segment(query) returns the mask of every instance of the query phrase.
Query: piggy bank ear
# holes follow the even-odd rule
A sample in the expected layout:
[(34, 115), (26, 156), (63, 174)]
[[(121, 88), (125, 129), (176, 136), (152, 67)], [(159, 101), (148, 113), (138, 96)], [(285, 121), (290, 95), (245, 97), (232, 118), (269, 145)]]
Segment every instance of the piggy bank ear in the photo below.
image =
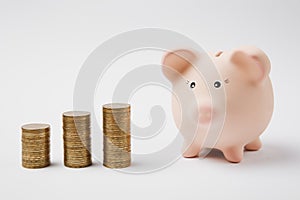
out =
[(191, 64), (196, 57), (195, 54), (188, 50), (182, 49), (178, 50), (177, 50), (167, 53), (162, 60), (162, 70), (164, 75), (172, 82), (176, 80), (181, 75), (191, 66)]
[(231, 61), (245, 73), (246, 77), (249, 77), (250, 81), (256, 83), (260, 82), (266, 79), (267, 76), (269, 75), (271, 66), (270, 61), (266, 54), (261, 50), (255, 47), (242, 47), (232, 52)]

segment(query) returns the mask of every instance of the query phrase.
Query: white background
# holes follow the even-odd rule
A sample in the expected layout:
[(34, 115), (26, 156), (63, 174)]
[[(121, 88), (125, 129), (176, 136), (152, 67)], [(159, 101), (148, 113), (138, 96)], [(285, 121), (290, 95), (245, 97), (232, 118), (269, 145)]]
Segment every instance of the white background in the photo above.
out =
[[(130, 1), (64, 1), (0, 0), (0, 85), (1, 89), (0, 108), (0, 145), (1, 149), (0, 199), (53, 199), (57, 198), (78, 199), (102, 199), (106, 198), (119, 199), (282, 199), (299, 199), (300, 167), (299, 105), (300, 100), (299, 89), (299, 48), (300, 44), (299, 1), (280, 1), (268, 0), (236, 1), (232, 0), (222, 1), (176, 1), (172, 0)], [(212, 153), (205, 159), (181, 159), (172, 166), (152, 174), (134, 175), (119, 173), (96, 164), (86, 169), (70, 169), (63, 166), (61, 119), (61, 112), (72, 109), (74, 84), (81, 66), (89, 54), (104, 41), (121, 32), (144, 27), (158, 27), (177, 31), (191, 38), (208, 50), (228, 49), (246, 44), (256, 45), (266, 51), (272, 62), (271, 78), (273, 82), (275, 95), (275, 112), (270, 125), (262, 137), (264, 148), (257, 152), (247, 152), (241, 164), (230, 164), (217, 152)], [(52, 166), (41, 170), (26, 170), (21, 167), (21, 154), (20, 129), (21, 125), (29, 122), (46, 122), (51, 124), (52, 130), (51, 145)], [(138, 95), (136, 101), (144, 101)], [(173, 126), (169, 132), (176, 130)]]

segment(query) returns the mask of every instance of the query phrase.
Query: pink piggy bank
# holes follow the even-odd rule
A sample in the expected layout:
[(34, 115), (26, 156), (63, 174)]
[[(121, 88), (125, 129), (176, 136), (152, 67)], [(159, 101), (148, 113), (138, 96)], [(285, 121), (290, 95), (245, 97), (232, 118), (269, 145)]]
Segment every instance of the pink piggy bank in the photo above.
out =
[[(224, 89), (226, 95), (223, 103), (226, 108), (223, 126), (213, 147), (204, 146), (205, 140), (208, 136), (208, 130), (213, 124), (215, 119), (219, 116), (218, 101), (216, 99), (216, 106), (212, 106), (212, 101), (210, 97), (210, 92), (204, 79), (200, 76), (196, 76), (196, 69), (192, 66), (191, 61), (196, 63), (203, 58), (190, 50), (182, 49), (167, 53), (164, 57), (162, 62), (163, 66), (162, 71), (172, 84), (174, 90), (178, 93), (184, 92), (184, 90), (191, 90), (194, 94), (197, 104), (193, 109), (182, 116), (179, 112), (189, 103), (187, 102), (180, 106), (173, 94), (172, 105), (173, 114), (176, 125), (182, 134), (185, 141), (183, 156), (188, 158), (198, 156), (201, 150), (205, 148), (213, 148), (221, 150), (227, 160), (234, 163), (238, 163), (242, 160), (244, 150), (256, 151), (260, 149), (262, 145), (259, 137), (267, 127), (272, 116), (274, 100), (272, 86), (269, 76), (270, 68), (270, 61), (263, 51), (255, 47), (243, 47), (232, 50), (209, 55), (211, 61), (217, 69), (222, 79), (214, 81), (212, 86), (215, 90)], [(194, 137), (187, 136), (187, 131), (183, 129), (181, 125), (182, 117), (196, 118), (197, 128)], [(174, 89), (179, 87), (180, 90)]]

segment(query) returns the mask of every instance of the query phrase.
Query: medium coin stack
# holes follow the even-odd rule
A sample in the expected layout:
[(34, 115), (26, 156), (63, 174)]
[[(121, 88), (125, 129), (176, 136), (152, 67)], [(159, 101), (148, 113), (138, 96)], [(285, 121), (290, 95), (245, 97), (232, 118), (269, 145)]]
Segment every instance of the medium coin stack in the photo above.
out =
[(89, 166), (92, 164), (91, 155), (91, 150), (90, 127), (90, 113), (82, 111), (72, 111), (63, 113), (63, 128), (64, 150), (64, 165), (68, 167), (75, 168), (80, 168)]
[(46, 167), (50, 165), (50, 125), (46, 124), (27, 124), (21, 127), (22, 131), (22, 166), (26, 168), (41, 168)]
[(130, 166), (131, 160), (131, 153), (130, 130), (130, 104), (112, 103), (114, 104), (107, 104), (103, 105), (103, 135), (104, 157), (103, 166), (110, 168), (124, 168)]

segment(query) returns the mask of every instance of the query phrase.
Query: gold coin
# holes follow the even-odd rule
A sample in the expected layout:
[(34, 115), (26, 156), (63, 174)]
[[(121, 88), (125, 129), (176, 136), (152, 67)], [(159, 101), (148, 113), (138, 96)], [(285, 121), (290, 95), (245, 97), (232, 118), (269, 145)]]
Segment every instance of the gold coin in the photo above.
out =
[(47, 166), (50, 165), (50, 125), (46, 124), (41, 124), (36, 123), (32, 124), (28, 124), (21, 126), (22, 134), (22, 166), (26, 168), (42, 168)]
[(90, 166), (92, 163), (90, 150), (91, 152), (90, 123), (90, 113), (83, 111), (69, 111), (63, 113), (63, 130), (64, 152), (64, 165), (67, 167), (76, 168), (80, 168)]
[(63, 117), (68, 118), (82, 118), (89, 117), (90, 115), (90, 113), (86, 111), (68, 111), (63, 113)]
[(50, 129), (50, 125), (46, 124), (38, 123), (31, 123), (33, 124), (28, 124), (24, 125), (21, 127), (23, 131), (34, 132), (39, 131), (43, 132), (51, 130)]
[(114, 103), (108, 104), (103, 105), (103, 149), (104, 153), (103, 164), (105, 167), (114, 168), (122, 168), (130, 166), (131, 160), (130, 128), (130, 105), (121, 103)]

